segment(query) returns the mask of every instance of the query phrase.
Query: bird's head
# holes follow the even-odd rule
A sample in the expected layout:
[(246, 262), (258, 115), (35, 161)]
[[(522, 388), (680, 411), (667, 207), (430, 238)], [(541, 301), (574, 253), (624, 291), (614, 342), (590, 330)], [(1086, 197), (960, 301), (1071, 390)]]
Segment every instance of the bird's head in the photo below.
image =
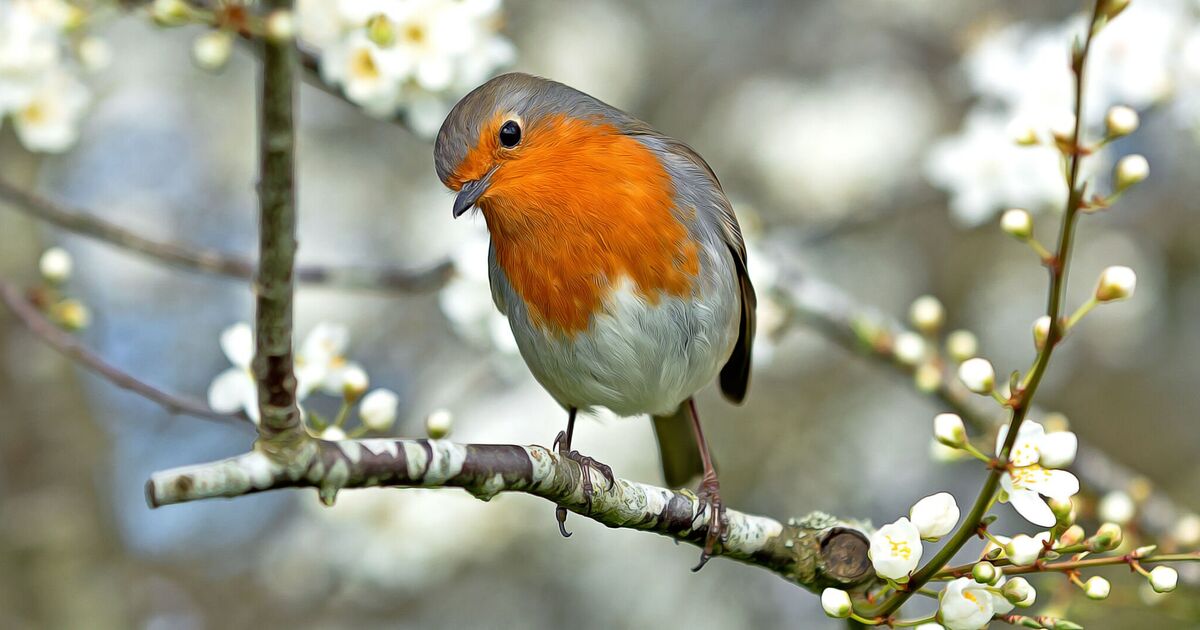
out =
[(475, 206), (482, 208), (490, 220), (528, 223), (541, 218), (560, 220), (566, 215), (611, 206), (612, 195), (650, 196), (635, 205), (670, 205), (671, 181), (651, 149), (630, 135), (630, 129), (641, 123), (592, 97), (560, 83), (525, 74), (511, 73), (496, 77), (472, 91), (454, 106), (440, 129), (435, 146), (435, 168), (442, 183), (458, 193), (452, 208), (456, 218)]

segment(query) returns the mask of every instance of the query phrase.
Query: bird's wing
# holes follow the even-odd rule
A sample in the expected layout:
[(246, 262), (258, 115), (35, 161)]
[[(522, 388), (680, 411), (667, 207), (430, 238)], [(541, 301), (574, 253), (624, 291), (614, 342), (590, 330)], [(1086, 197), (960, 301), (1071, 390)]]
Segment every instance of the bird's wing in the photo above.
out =
[(489, 238), (488, 269), (489, 282), (494, 303), (500, 313), (507, 316), (506, 299), (506, 295), (511, 289), (507, 287), (507, 279), (504, 277), (503, 270), (499, 268), (496, 258), (494, 245), (492, 245)]
[(750, 379), (752, 347), (755, 334), (757, 296), (747, 271), (747, 253), (741, 230), (731, 205), (722, 190), (717, 176), (703, 158), (693, 149), (687, 145), (650, 130), (649, 133), (665, 144), (668, 150), (699, 167), (709, 180), (715, 192), (712, 203), (720, 236), (732, 255), (740, 294), (740, 326), (738, 339), (731, 355), (720, 373), (720, 388), (728, 399), (736, 403), (741, 403), (745, 397)]

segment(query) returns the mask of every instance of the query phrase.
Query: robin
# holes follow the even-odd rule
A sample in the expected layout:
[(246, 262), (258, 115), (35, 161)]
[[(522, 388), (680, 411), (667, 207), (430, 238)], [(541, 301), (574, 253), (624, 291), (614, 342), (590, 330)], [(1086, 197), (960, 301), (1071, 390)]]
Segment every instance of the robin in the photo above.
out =
[[(528, 74), (510, 73), (491, 79), (458, 101), (441, 127), (435, 145), (435, 167), (441, 181), (457, 193), (452, 208), (456, 218), (474, 207), (482, 211), (490, 236), (489, 273), (493, 301), (508, 320), (522, 356), (536, 379), (568, 412), (567, 428), (555, 439), (555, 449), (582, 465), (584, 497), (594, 497), (589, 467), (596, 469), (613, 488), (612, 469), (571, 449), (577, 412), (602, 406), (621, 416), (651, 415), (667, 484), (678, 488), (702, 474), (698, 496), (709, 517), (699, 569), (714, 552), (725, 528), (719, 483), (692, 396), (718, 375), (725, 397), (739, 404), (747, 393), (754, 333), (756, 296), (747, 273), (745, 247), (736, 217), (712, 169), (693, 149), (621, 111), (566, 85)], [(561, 533), (566, 536), (564, 508), (556, 510)]]

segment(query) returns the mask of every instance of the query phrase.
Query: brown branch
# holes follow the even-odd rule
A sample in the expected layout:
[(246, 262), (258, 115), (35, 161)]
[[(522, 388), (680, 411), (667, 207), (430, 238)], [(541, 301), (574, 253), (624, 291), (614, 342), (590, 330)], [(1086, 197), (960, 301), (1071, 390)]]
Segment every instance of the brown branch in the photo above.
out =
[[(151, 507), (217, 497), (232, 497), (290, 487), (316, 487), (323, 502), (332, 505), (340, 489), (372, 487), (459, 487), (485, 501), (500, 492), (521, 492), (538, 496), (608, 526), (652, 532), (703, 547), (710, 515), (695, 495), (617, 478), (612, 486), (590, 466), (586, 471), (595, 489), (590, 503), (583, 492), (583, 469), (573, 460), (539, 446), (457, 444), (442, 440), (374, 439), (336, 442), (315, 440), (304, 443), (287, 462), (280, 462), (258, 451), (216, 462), (155, 473), (147, 483), (146, 494)], [(850, 587), (874, 582), (866, 538), (855, 525), (818, 512), (786, 523), (730, 509), (726, 513), (727, 539), (718, 547), (721, 555), (773, 571), (793, 583), (815, 591), (828, 586)]]
[[(262, 441), (274, 447), (277, 455), (283, 459), (307, 440), (297, 403), (292, 334), (293, 325), (294, 267), (296, 248), (295, 134), (294, 117), (296, 52), (292, 41), (278, 42), (265, 40), (258, 43), (263, 49), (260, 77), (259, 124), (260, 179), (258, 183), (260, 206), (259, 268), (255, 278), (256, 309), (255, 322), (255, 352), (251, 366), (257, 384), (260, 415), (259, 434)], [(267, 0), (267, 11), (292, 10), (292, 0)]]
[(161, 406), (173, 414), (187, 415), (208, 420), (234, 424), (249, 423), (249, 419), (243, 415), (229, 415), (216, 412), (203, 403), (192, 399), (174, 395), (151, 386), (108, 363), (85, 347), (72, 335), (59, 328), (43, 316), (41, 312), (25, 298), (20, 289), (4, 279), (0, 279), (0, 299), (21, 323), (37, 337), (63, 355), (104, 378), (119, 387), (137, 394)]
[[(170, 265), (192, 271), (203, 272), (244, 280), (253, 279), (256, 265), (254, 261), (237, 257), (211, 249), (195, 248), (171, 242), (151, 239), (86, 212), (70, 208), (0, 180), (0, 198), (25, 214), (77, 234), (87, 236)], [(453, 266), (444, 261), (428, 268), (411, 270), (390, 268), (334, 267), (312, 265), (298, 266), (295, 271), (296, 279), (304, 285), (363, 290), (385, 290), (403, 292), (417, 292), (434, 290), (443, 286), (452, 274)]]

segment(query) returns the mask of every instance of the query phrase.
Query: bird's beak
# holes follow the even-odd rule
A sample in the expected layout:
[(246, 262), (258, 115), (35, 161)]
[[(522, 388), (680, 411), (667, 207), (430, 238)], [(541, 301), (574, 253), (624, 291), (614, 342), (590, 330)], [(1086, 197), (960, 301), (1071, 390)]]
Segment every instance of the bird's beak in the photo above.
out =
[(494, 171), (490, 171), (484, 176), (478, 180), (468, 181), (463, 184), (455, 198), (453, 206), (453, 217), (457, 218), (476, 205), (480, 198), (485, 194), (490, 183), (490, 177)]

